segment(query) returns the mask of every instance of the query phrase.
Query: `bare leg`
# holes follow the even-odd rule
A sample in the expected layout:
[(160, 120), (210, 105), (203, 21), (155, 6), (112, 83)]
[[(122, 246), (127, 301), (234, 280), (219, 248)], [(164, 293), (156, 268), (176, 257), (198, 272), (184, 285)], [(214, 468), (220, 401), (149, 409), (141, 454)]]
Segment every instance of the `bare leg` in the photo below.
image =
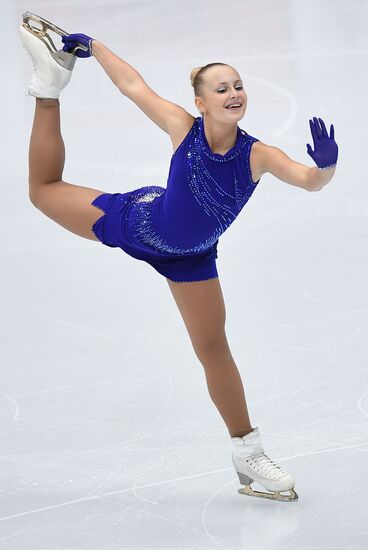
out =
[(238, 369), (230, 353), (230, 357), (221, 359), (213, 359), (203, 360), (202, 364), (204, 368), (209, 394), (223, 419), (227, 427), (231, 437), (242, 437), (253, 430), (250, 421), (246, 402), (244, 389)]
[(207, 281), (184, 283), (176, 283), (167, 279), (169, 286), (187, 329), (195, 352), (204, 369), (209, 393), (211, 398), (223, 419), (227, 427), (231, 437), (241, 437), (252, 431), (242, 381), (238, 370), (230, 351), (225, 332), (225, 307), (219, 279), (215, 278)]
[(36, 99), (35, 101), (35, 113), (29, 148), (29, 196), (32, 203), (47, 216), (73, 233), (91, 240), (98, 240), (92, 230), (93, 223), (103, 215), (101, 210), (90, 203), (104, 191), (75, 185), (62, 180), (65, 157), (65, 149), (60, 127), (60, 105), (58, 99)]
[(60, 129), (60, 105), (58, 99), (35, 99), (35, 112), (29, 148), (29, 174), (30, 196), (36, 195), (42, 185), (61, 180), (65, 161), (65, 148)]

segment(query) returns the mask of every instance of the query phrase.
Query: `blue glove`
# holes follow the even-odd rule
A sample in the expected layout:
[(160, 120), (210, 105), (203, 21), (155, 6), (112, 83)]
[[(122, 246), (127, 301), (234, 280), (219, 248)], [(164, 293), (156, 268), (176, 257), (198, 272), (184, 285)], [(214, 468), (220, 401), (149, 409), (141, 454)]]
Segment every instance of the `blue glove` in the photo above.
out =
[(62, 36), (62, 41), (64, 44), (63, 51), (74, 54), (76, 57), (84, 58), (92, 56), (92, 44), (93, 38), (90, 37), (84, 34), (69, 34), (71, 35)]
[(330, 137), (328, 135), (325, 124), (321, 118), (313, 117), (313, 121), (309, 120), (312, 135), (314, 144), (314, 152), (308, 142), (307, 147), (307, 151), (317, 165), (321, 169), (328, 169), (333, 167), (336, 165), (338, 156), (338, 147), (334, 139), (334, 127), (331, 123), (330, 130)]

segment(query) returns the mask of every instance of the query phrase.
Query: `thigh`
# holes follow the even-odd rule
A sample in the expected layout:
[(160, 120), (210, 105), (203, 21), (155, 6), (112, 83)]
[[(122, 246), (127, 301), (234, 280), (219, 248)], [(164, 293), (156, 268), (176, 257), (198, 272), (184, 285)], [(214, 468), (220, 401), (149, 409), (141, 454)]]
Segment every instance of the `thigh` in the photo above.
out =
[(230, 351), (225, 331), (226, 312), (224, 300), (219, 280), (219, 277), (208, 280), (195, 282), (182, 282), (178, 283), (166, 278), (187, 330), (195, 352), (200, 361), (204, 361), (210, 357), (223, 357), (229, 355)]
[(79, 186), (62, 181), (58, 181), (43, 185), (31, 199), (34, 205), (48, 217), (71, 232), (88, 239), (97, 241), (99, 240), (92, 231), (92, 227), (98, 218), (104, 215), (102, 211), (90, 203), (97, 197), (105, 192), (94, 189)]

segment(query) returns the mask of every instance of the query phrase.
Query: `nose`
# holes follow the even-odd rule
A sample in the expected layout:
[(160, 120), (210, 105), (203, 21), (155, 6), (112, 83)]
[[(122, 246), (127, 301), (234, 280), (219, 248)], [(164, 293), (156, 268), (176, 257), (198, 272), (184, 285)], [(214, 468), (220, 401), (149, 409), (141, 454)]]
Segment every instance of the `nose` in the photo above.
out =
[(240, 93), (238, 93), (242, 90), (238, 90), (234, 88), (231, 90), (230, 97), (231, 99), (238, 98), (240, 97)]

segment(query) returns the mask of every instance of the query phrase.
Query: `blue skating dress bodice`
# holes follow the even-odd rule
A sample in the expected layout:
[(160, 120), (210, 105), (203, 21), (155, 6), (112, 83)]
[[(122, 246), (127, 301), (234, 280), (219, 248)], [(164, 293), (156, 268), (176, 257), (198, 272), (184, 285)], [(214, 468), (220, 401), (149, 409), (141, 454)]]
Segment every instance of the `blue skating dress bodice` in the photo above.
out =
[[(162, 274), (174, 280), (203, 280), (209, 274), (207, 269), (196, 271), (195, 266), (199, 267), (201, 262), (212, 262), (211, 274), (214, 275), (214, 260), (217, 256), (217, 245), (219, 238), (233, 222), (251, 196), (260, 181), (253, 182), (250, 167), (250, 153), (253, 143), (259, 140), (237, 127), (237, 136), (235, 145), (224, 155), (213, 153), (208, 144), (205, 133), (203, 117), (197, 117), (187, 135), (172, 156), (168, 175), (167, 188), (156, 186), (147, 186), (125, 193), (108, 194), (105, 199), (101, 195), (92, 203), (107, 212), (111, 208), (109, 204), (120, 200), (120, 225), (111, 237), (107, 226), (105, 233), (98, 231), (98, 219), (94, 228), (99, 239), (110, 247), (119, 246), (133, 257), (146, 261)], [(201, 279), (189, 278), (198, 274)]]

